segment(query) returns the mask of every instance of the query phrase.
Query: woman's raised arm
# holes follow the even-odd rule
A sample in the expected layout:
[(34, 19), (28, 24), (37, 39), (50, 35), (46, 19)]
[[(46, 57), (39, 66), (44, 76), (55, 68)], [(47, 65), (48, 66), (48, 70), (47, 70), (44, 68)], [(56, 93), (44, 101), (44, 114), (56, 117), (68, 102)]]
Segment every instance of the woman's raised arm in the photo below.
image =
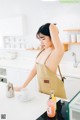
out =
[(64, 52), (64, 48), (60, 40), (59, 36), (59, 32), (57, 27), (55, 26), (57, 25), (52, 24), (51, 23), (49, 27), (51, 39), (54, 47), (55, 48), (55, 52), (59, 54), (63, 54)]

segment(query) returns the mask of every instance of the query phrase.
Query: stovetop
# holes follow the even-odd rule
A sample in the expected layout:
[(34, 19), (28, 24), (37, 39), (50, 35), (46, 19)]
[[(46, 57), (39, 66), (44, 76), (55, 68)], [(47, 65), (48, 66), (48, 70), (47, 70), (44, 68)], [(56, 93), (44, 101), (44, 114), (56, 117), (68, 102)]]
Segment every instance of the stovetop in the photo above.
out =
[(38, 118), (35, 120), (68, 120), (68, 102), (64, 101), (62, 103), (60, 99), (57, 103), (57, 105), (56, 116), (52, 118), (50, 118), (47, 116), (47, 112), (46, 111)]

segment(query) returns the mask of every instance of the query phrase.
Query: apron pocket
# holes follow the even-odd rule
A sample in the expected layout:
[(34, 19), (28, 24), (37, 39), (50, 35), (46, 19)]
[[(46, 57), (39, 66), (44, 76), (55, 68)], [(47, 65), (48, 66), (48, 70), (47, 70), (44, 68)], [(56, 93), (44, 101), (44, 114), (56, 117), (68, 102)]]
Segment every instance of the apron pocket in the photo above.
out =
[(42, 81), (40, 87), (41, 85), (41, 91), (40, 89), (41, 92), (46, 94), (50, 94), (51, 89), (50, 80), (46, 80), (46, 79)]

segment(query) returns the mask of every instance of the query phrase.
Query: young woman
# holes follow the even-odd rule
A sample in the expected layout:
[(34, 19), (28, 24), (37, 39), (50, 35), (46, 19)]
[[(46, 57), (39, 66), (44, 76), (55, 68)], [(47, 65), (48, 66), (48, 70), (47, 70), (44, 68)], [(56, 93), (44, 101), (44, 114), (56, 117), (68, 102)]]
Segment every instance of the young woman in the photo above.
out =
[(66, 98), (65, 90), (64, 88), (64, 84), (57, 76), (56, 78), (56, 74), (57, 68), (62, 58), (64, 53), (64, 49), (63, 46), (60, 41), (59, 37), (59, 33), (57, 28), (56, 25), (49, 23), (45, 23), (47, 24), (42, 25), (39, 29), (36, 35), (39, 40), (40, 40), (41, 44), (41, 45), (43, 49), (38, 55), (36, 59), (36, 62), (34, 66), (27, 79), (21, 87), (15, 87), (15, 90), (18, 91), (19, 91), (27, 86), (36, 74), (37, 74), (39, 86), (39, 91), (45, 93), (50, 94), (50, 90), (54, 90), (55, 96), (61, 97), (62, 98)]

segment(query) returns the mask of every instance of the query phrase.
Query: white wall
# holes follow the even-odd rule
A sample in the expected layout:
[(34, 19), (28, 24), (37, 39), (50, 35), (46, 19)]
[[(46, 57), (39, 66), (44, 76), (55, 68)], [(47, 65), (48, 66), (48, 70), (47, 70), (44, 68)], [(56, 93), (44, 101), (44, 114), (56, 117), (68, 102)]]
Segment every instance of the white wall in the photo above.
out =
[(64, 28), (68, 27), (67, 28), (71, 26), (72, 27), (76, 27), (74, 26), (79, 27), (80, 25), (79, 21), (80, 15), (80, 3), (67, 3), (51, 2), (45, 2), (38, 0), (9, 0), (5, 1), (7, 0), (0, 0), (0, 18), (4, 18), (14, 16), (25, 15), (27, 19), (26, 22), (27, 22), (28, 30), (29, 33), (33, 32), (37, 32), (36, 31), (40, 25), (45, 23), (46, 22), (57, 22), (60, 27), (62, 26), (62, 29), (64, 26)]
[(23, 21), (21, 16), (16, 16), (18, 17), (12, 17), (4, 18), (0, 19), (0, 35), (2, 36), (15, 35), (13, 36), (18, 35), (23, 35)]
[[(38, 0), (0, 0), (0, 18), (3, 19), (1, 18), (6, 18), (15, 16), (19, 16), (23, 15), (27, 18), (25, 20), (27, 24), (27, 25), (28, 26), (23, 29), (27, 29), (27, 36), (31, 39), (35, 40), (35, 36), (33, 39), (33, 35), (34, 37), (36, 33), (40, 25), (41, 25), (47, 22), (52, 22), (52, 23), (56, 22), (58, 25), (58, 26), (60, 33), (60, 37), (62, 41), (65, 39), (63, 33), (63, 29), (70, 28), (80, 28), (80, 3), (67, 3), (51, 2), (45, 2)], [(26, 26), (25, 24), (24, 26)]]

